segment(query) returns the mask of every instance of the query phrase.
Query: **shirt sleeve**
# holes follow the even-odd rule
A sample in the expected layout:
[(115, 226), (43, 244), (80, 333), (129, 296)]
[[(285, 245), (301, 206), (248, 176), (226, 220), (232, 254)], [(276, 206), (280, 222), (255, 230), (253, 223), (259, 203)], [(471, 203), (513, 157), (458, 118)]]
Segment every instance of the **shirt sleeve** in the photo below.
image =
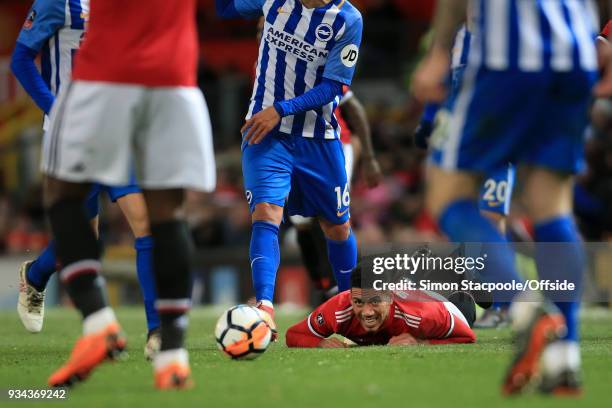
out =
[(433, 344), (440, 344), (463, 343), (474, 343), (476, 340), (476, 335), (466, 322), (464, 321), (458, 316), (449, 311), (450, 326), (446, 334), (442, 338), (434, 339), (429, 339), (426, 343)]
[(322, 340), (336, 333), (337, 326), (335, 318), (335, 313), (337, 302), (335, 296), (313, 311), (307, 318), (292, 326), (288, 330), (285, 336), (287, 347), (317, 347)]
[(347, 85), (351, 85), (359, 55), (359, 49), (361, 44), (363, 24), (360, 16), (349, 23), (347, 21), (347, 26), (341, 37), (333, 47), (330, 53), (324, 70), (323, 77), (337, 81)]
[(249, 18), (257, 18), (263, 14), (263, 6), (266, 0), (234, 0), (235, 2), (237, 11), (243, 16)]
[(65, 25), (65, 1), (59, 0), (36, 0), (33, 5), (28, 14), (18, 37), (17, 42), (29, 48), (38, 52), (46, 41), (56, 33), (59, 29)]
[(324, 78), (321, 84), (320, 84), (303, 94), (290, 100), (274, 102), (274, 106), (278, 113), (283, 117), (300, 113), (319, 108), (333, 101), (336, 96), (340, 95), (342, 86), (339, 82), (327, 79)]
[(308, 328), (311, 333), (321, 339), (326, 338), (337, 332), (337, 325), (335, 317), (336, 304), (335, 297), (333, 297), (318, 307), (308, 316), (307, 321)]

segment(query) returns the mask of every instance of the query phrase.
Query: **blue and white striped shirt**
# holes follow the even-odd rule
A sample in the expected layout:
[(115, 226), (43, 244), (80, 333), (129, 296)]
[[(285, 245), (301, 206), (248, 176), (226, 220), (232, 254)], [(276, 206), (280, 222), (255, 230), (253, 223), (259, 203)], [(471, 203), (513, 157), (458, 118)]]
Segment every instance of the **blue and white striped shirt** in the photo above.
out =
[(466, 25), (463, 25), (456, 35), (454, 44), (451, 55), (451, 68), (454, 69), (461, 68), (467, 65), (469, 52), (471, 44), (472, 39), (472, 35), (468, 29)]
[[(43, 78), (53, 95), (57, 95), (63, 83), (67, 83), (70, 79), (72, 71), (73, 58), (80, 45), (84, 32), (89, 12), (89, 0), (35, 0), (29, 13), (25, 24), (21, 31), (17, 41), (31, 49), (41, 53), (41, 73)], [(45, 126), (48, 120), (45, 116)]]
[(479, 66), (496, 71), (540, 72), (544, 71), (565, 72), (580, 70), (592, 72), (597, 70), (597, 61), (595, 43), (598, 27), (598, 17), (597, 8), (593, 0), (470, 0), (470, 11), (474, 17), (472, 49), (469, 58), (469, 66)]
[[(234, 0), (235, 9), (244, 17), (256, 17), (263, 14), (265, 21), (259, 52), (255, 83), (247, 118), (279, 101), (292, 99), (303, 94), (319, 84), (325, 78), (350, 85), (353, 77), (359, 53), (363, 25), (361, 15), (357, 9), (346, 0), (333, 0), (325, 6), (316, 8), (305, 8), (299, 0)], [(340, 135), (340, 127), (335, 117), (334, 112), (339, 103), (339, 95), (330, 103), (318, 109), (283, 118), (280, 124), (280, 132), (297, 136), (324, 139), (337, 139)]]

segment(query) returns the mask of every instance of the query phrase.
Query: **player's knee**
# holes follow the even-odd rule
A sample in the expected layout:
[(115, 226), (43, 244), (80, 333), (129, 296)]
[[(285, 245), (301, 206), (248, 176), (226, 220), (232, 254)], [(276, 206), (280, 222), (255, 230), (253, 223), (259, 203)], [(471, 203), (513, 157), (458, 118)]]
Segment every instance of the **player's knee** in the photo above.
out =
[(171, 190), (145, 190), (144, 192), (145, 200), (147, 205), (148, 217), (151, 225), (165, 222), (181, 218), (180, 210), (184, 199), (184, 190), (180, 189), (173, 189)]
[(142, 203), (131, 201), (123, 201), (125, 198), (121, 198), (117, 201), (125, 216), (135, 237), (138, 238), (150, 235), (149, 219), (144, 201)]
[(326, 237), (331, 240), (338, 241), (343, 241), (349, 238), (351, 229), (349, 220), (343, 224), (336, 225), (329, 222), (325, 220), (320, 220), (320, 224), (323, 231)]
[(468, 198), (476, 198), (478, 194), (477, 184), (477, 176), (466, 172), (460, 171), (449, 172), (434, 166), (428, 167), (428, 180), (425, 201), (425, 205), (428, 212), (437, 220), (446, 208), (455, 201)]
[(523, 198), (531, 219), (535, 222), (539, 222), (572, 213), (573, 180), (570, 175), (558, 173), (542, 169), (537, 169), (529, 171)]
[(149, 221), (146, 212), (141, 212), (137, 213), (131, 213), (128, 221), (135, 237), (138, 238), (150, 235)]
[(89, 189), (89, 183), (82, 184), (66, 182), (49, 176), (46, 176), (43, 183), (43, 192), (44, 204), (46, 208), (50, 208), (54, 204), (63, 199), (81, 199), (85, 202)]
[(282, 222), (283, 212), (283, 207), (274, 204), (266, 203), (257, 203), (252, 215), (252, 222), (260, 221), (264, 221), (278, 225)]

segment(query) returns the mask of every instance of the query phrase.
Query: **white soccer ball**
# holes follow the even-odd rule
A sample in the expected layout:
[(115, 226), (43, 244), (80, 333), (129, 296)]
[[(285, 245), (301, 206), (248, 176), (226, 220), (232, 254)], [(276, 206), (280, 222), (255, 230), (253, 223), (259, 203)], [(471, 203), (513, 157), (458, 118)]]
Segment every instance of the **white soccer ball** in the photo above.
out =
[(266, 313), (254, 307), (246, 305), (237, 305), (225, 311), (218, 319), (215, 329), (215, 338), (219, 349), (233, 359), (254, 359), (265, 352), (270, 343), (273, 329), (270, 325), (270, 320)]

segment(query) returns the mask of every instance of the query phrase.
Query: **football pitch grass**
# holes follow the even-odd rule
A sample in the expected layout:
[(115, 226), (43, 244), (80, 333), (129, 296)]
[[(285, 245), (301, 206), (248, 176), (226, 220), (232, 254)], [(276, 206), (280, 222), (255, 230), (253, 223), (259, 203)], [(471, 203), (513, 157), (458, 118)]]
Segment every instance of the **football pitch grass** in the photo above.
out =
[(218, 351), (212, 333), (220, 309), (197, 309), (192, 312), (188, 342), (195, 387), (186, 392), (157, 392), (152, 387), (152, 368), (144, 359), (142, 351), (145, 338), (144, 316), (141, 309), (125, 308), (118, 310), (118, 316), (128, 336), (129, 354), (126, 360), (100, 366), (88, 380), (69, 391), (67, 399), (62, 401), (12, 402), (7, 397), (7, 389), (45, 388), (47, 376), (65, 360), (80, 330), (79, 317), (73, 309), (48, 309), (43, 331), (38, 334), (26, 333), (14, 311), (0, 311), (0, 406), (141, 407), (246, 407), (251, 408), (342, 407), (521, 407), (612, 407), (612, 313), (605, 310), (588, 310), (583, 318), (582, 333), (582, 353), (585, 384), (584, 395), (578, 399), (563, 399), (534, 395), (508, 399), (499, 396), (500, 381), (511, 356), (510, 330), (477, 330), (478, 342), (472, 345), (395, 347), (371, 347), (344, 349), (288, 349), (284, 344), (283, 331), (304, 315), (279, 313), (277, 320), (282, 334), (279, 342), (272, 345), (265, 354), (255, 361), (232, 361)]

